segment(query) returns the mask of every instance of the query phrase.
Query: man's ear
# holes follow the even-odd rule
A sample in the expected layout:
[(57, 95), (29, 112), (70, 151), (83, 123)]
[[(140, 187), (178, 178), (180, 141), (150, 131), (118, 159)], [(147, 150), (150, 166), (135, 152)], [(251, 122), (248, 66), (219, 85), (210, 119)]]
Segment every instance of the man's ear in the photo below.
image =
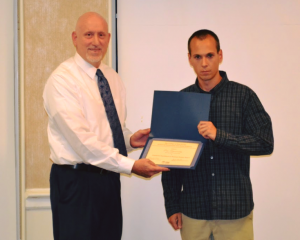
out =
[(72, 38), (73, 44), (76, 48), (77, 44), (77, 35), (75, 31), (72, 32)]
[(189, 52), (188, 54), (188, 58), (189, 64), (191, 59), (191, 54)]
[(220, 48), (218, 55), (219, 53), (219, 63), (221, 64), (223, 61), (223, 52)]

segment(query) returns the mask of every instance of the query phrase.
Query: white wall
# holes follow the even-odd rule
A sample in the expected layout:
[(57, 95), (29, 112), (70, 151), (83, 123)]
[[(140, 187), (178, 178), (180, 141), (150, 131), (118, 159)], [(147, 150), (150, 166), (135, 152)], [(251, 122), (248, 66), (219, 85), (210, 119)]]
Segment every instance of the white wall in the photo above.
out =
[[(300, 239), (298, 215), (300, 215), (300, 167), (299, 154), (300, 114), (299, 110), (300, 96), (300, 67), (300, 2), (296, 0), (256, 0), (250, 1), (230, 0), (224, 1), (218, 0), (210, 1), (188, 0), (153, 0), (149, 1), (137, 0), (120, 0), (118, 6), (119, 72), (128, 89), (127, 106), (128, 111), (127, 126), (133, 131), (150, 126), (153, 95), (153, 90), (177, 90), (194, 83), (195, 75), (188, 63), (187, 54), (187, 40), (194, 31), (204, 28), (212, 29), (219, 36), (224, 55), (224, 61), (220, 68), (227, 71), (229, 79), (248, 85), (257, 93), (265, 108), (272, 118), (275, 141), (275, 150), (271, 156), (253, 157), (251, 161), (251, 177), (253, 185), (255, 206), (254, 217), (255, 239), (270, 239), (274, 240), (291, 239)], [(124, 229), (123, 240), (140, 239), (144, 240), (157, 239), (171, 240), (180, 239), (178, 232), (174, 232), (169, 225), (165, 216), (160, 175), (145, 181), (135, 177), (122, 177), (122, 194), (124, 213)], [(138, 158), (140, 152), (134, 152), (131, 157)]]
[(0, 202), (0, 238), (3, 239), (12, 240), (17, 239), (16, 200), (16, 186), (15, 163), (15, 154), (14, 107), (14, 18), (14, 11), (13, 9), (14, 1), (10, 0), (0, 0), (0, 31), (1, 35), (0, 42), (0, 195), (1, 193)]

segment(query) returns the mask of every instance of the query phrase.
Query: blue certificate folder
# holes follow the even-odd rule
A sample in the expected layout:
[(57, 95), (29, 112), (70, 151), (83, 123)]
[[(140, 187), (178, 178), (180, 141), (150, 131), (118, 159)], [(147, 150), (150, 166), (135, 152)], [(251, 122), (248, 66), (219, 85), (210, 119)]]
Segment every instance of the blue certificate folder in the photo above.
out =
[(157, 91), (154, 91), (153, 107), (152, 111), (151, 130), (148, 140), (141, 154), (140, 158), (146, 158), (147, 155), (153, 141), (158, 140), (174, 142), (180, 142), (199, 143), (199, 146), (195, 154), (192, 162), (189, 166), (177, 165), (170, 165), (158, 164), (158, 165), (170, 168), (182, 168), (195, 169), (196, 166), (207, 140), (199, 134), (197, 127), (200, 121), (208, 121), (209, 117), (209, 113), (211, 96), (210, 94), (187, 92)]

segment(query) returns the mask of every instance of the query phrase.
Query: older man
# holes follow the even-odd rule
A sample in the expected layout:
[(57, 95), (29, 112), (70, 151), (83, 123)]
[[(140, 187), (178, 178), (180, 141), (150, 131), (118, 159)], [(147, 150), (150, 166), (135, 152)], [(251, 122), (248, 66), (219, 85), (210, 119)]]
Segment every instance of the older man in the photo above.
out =
[(134, 173), (146, 177), (150, 177), (155, 174), (169, 169), (157, 166), (149, 160), (143, 159), (136, 161), (127, 157), (127, 152), (133, 148), (144, 146), (149, 134), (149, 129), (139, 131), (133, 134), (125, 127), (125, 119), (126, 113), (125, 100), (126, 94), (124, 86), (119, 76), (114, 70), (101, 62), (107, 50), (110, 38), (106, 21), (97, 13), (90, 12), (84, 14), (79, 18), (72, 36), (73, 43), (77, 51), (75, 56), (62, 63), (51, 75), (46, 84), (43, 95), (45, 108), (49, 117), (48, 134), (51, 153), (50, 157), (53, 162), (50, 178), (51, 200), (54, 240), (120, 240), (122, 232), (122, 216), (120, 192), (120, 173), (130, 174)]

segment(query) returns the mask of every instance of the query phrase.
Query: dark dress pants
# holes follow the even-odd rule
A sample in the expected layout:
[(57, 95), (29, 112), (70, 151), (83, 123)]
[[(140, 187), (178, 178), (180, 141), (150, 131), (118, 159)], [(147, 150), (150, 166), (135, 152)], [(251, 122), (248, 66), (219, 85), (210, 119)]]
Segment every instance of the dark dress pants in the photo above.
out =
[(53, 164), (50, 176), (50, 196), (52, 212), (54, 240), (120, 240), (122, 233), (122, 215), (120, 191), (120, 174), (112, 172), (108, 174), (102, 175), (99, 173), (82, 171), (66, 168)]

